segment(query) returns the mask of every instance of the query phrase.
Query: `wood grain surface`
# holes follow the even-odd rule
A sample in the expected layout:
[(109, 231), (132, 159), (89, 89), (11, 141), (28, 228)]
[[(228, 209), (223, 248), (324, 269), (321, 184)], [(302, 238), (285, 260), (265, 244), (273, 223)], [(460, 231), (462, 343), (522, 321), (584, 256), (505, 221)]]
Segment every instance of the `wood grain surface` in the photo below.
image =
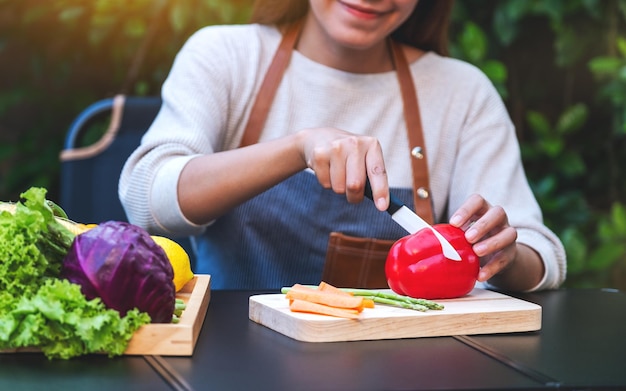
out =
[(152, 355), (175, 356), (191, 356), (193, 352), (210, 300), (210, 275), (197, 275), (176, 294), (177, 298), (181, 299), (186, 303), (186, 307), (181, 316), (179, 323), (157, 324), (144, 325), (133, 335), (124, 354), (129, 355)]

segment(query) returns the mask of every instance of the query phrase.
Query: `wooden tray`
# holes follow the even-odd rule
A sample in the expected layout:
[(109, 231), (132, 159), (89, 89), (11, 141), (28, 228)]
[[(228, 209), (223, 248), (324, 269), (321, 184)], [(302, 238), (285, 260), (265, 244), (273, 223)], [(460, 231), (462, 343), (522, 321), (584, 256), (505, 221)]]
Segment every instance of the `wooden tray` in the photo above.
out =
[[(132, 337), (124, 354), (129, 355), (192, 356), (206, 313), (210, 299), (210, 275), (195, 275), (175, 296), (186, 303), (186, 307), (181, 316), (179, 323), (163, 324), (150, 324), (141, 326)], [(0, 350), (0, 353), (38, 352), (36, 348), (18, 348), (20, 349)]]
[(152, 355), (175, 356), (191, 356), (203, 323), (210, 300), (210, 275), (197, 275), (177, 293), (176, 297), (181, 299), (186, 303), (186, 307), (181, 316), (178, 324), (151, 324), (141, 326), (132, 337), (124, 354), (129, 355)]
[(290, 312), (285, 294), (271, 294), (251, 296), (249, 300), (249, 319), (294, 339), (309, 342), (329, 342), (427, 337), (534, 331), (541, 329), (541, 306), (492, 291), (476, 288), (468, 295), (458, 299), (436, 300), (446, 307), (442, 310), (422, 312), (376, 304), (375, 308), (364, 310), (359, 320), (336, 318), (322, 315)]

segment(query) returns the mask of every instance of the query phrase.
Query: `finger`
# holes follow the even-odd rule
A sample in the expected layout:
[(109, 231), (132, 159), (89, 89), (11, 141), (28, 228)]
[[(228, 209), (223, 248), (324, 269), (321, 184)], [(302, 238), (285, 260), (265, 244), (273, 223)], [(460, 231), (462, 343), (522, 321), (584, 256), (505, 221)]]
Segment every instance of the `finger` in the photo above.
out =
[(345, 139), (333, 141), (330, 146), (329, 158), (330, 172), (329, 172), (331, 187), (336, 194), (344, 194), (346, 191), (346, 172), (347, 156), (350, 152), (351, 146), (345, 147), (344, 142), (352, 143)]
[(366, 163), (367, 175), (370, 181), (373, 199), (377, 208), (382, 211), (388, 210), (389, 204), (389, 187), (387, 174), (380, 144), (376, 140), (375, 144), (370, 147), (366, 156)]
[(490, 206), (488, 202), (484, 198), (477, 194), (473, 194), (457, 209), (449, 221), (450, 224), (457, 227), (469, 226), (473, 217), (479, 218), (488, 211)]
[(364, 158), (365, 153), (359, 148), (348, 155), (345, 165), (346, 174), (345, 175), (345, 191), (348, 202), (353, 203), (357, 203), (362, 201), (364, 197), (364, 190), (366, 177), (365, 156)]
[(517, 237), (517, 232), (515, 228), (507, 226), (495, 234), (477, 243), (472, 247), (475, 253), (480, 257), (482, 257), (499, 252), (515, 244)]
[(330, 166), (330, 158), (328, 153), (322, 148), (317, 148), (313, 150), (312, 156), (309, 160), (307, 164), (314, 172), (321, 186), (327, 189), (332, 187), (331, 183)]
[(486, 264), (480, 268), (477, 280), (481, 282), (487, 281), (497, 274), (504, 270), (512, 261), (515, 254), (515, 246), (511, 247), (492, 255), (492, 256)]
[(492, 232), (498, 232), (504, 227), (508, 226), (508, 220), (504, 209), (500, 206), (494, 206), (489, 209), (477, 220), (468, 228), (465, 234), (466, 239), (471, 243), (475, 243)]

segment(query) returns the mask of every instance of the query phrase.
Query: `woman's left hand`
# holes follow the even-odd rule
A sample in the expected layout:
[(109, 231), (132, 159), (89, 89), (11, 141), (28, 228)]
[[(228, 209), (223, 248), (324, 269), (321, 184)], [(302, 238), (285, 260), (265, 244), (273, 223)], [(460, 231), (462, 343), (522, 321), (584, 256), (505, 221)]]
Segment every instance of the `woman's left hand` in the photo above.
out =
[(478, 281), (485, 282), (502, 271), (513, 262), (518, 253), (516, 244), (517, 230), (509, 225), (507, 216), (502, 206), (492, 206), (480, 195), (474, 194), (467, 199), (451, 217), (450, 224), (464, 230), (466, 239), (473, 245), (473, 250), (481, 259), (481, 267), (478, 277)]

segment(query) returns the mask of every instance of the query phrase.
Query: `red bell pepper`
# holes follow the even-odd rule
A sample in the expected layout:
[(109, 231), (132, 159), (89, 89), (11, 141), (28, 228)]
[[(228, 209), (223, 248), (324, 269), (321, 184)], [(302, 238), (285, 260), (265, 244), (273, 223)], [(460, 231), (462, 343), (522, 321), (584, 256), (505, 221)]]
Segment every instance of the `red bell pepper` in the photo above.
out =
[(443, 255), (440, 244), (431, 229), (423, 229), (414, 234), (399, 239), (391, 248), (386, 261), (385, 270), (389, 287), (396, 293), (416, 298), (435, 299), (457, 298), (465, 295), (471, 291), (475, 284), (479, 269), (479, 258), (474, 252), (470, 243), (465, 239), (463, 230), (448, 224), (439, 224), (432, 226), (447, 239), (457, 251), (462, 259), (458, 261), (448, 259)]

